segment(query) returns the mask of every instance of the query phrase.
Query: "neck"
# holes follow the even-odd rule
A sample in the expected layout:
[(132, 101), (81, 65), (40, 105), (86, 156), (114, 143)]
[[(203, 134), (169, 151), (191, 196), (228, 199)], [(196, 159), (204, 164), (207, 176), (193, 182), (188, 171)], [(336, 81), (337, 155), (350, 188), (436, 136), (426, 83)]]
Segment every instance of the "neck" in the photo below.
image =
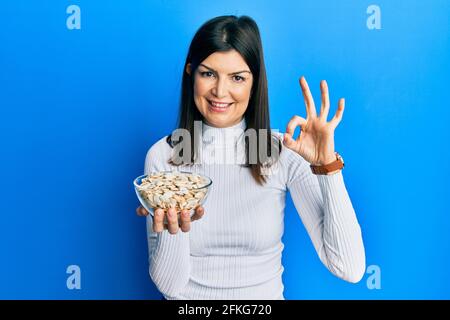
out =
[(234, 147), (239, 140), (243, 135), (246, 128), (246, 121), (244, 116), (237, 124), (222, 128), (211, 126), (204, 121), (202, 126), (203, 136), (203, 142), (206, 144), (212, 144), (216, 146)]

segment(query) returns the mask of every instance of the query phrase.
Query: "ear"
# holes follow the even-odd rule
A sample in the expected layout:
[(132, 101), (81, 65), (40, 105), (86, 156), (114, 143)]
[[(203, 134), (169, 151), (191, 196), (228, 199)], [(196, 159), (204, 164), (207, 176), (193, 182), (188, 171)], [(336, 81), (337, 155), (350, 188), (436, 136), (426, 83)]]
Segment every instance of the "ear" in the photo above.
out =
[(188, 63), (186, 66), (186, 71), (190, 76), (191, 74), (191, 63)]

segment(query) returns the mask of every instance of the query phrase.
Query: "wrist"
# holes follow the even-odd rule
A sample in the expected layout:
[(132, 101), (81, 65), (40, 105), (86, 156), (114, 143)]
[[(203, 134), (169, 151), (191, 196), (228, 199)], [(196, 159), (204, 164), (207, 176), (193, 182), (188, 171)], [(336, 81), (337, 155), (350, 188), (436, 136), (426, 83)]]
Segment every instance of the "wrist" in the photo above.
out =
[(335, 159), (337, 158), (335, 153), (333, 153), (333, 154), (326, 157), (324, 157), (320, 159), (315, 163), (312, 163), (312, 165), (317, 166), (322, 166), (327, 165), (337, 160)]
[[(322, 162), (326, 164), (319, 165), (315, 165), (311, 164), (310, 166), (312, 171), (314, 174), (329, 175), (336, 173), (341, 170), (344, 166), (344, 162), (341, 156), (336, 152), (335, 153), (334, 158), (330, 162), (328, 158)], [(329, 161), (326, 163), (324, 162)]]

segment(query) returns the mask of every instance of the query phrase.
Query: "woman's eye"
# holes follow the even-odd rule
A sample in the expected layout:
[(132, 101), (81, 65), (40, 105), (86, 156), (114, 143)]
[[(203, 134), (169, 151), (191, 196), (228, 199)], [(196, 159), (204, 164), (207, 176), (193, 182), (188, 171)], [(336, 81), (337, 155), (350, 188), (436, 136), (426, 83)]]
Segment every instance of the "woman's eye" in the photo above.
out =
[(204, 71), (206, 72), (201, 72), (201, 74), (204, 78), (205, 76), (209, 77), (209, 75), (212, 75), (212, 72), (208, 71)]
[[(203, 77), (207, 77), (214, 76), (214, 73), (210, 71), (202, 71), (204, 72), (200, 72), (201, 76)], [(236, 82), (244, 82), (246, 79), (244, 77), (235, 75), (236, 76), (233, 76)]]

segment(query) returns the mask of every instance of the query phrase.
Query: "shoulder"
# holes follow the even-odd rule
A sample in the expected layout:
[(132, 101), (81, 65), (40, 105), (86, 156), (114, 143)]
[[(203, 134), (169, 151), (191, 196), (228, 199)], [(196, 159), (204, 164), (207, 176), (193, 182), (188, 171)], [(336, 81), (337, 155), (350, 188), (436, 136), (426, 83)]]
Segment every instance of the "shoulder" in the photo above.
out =
[(170, 152), (170, 151), (172, 148), (169, 143), (168, 140), (170, 137), (170, 135), (167, 135), (161, 138), (152, 145), (147, 152), (147, 156), (149, 155), (153, 155)]
[(169, 136), (164, 136), (154, 143), (149, 149), (146, 154), (145, 163), (146, 171), (150, 169), (154, 170), (158, 168), (163, 167), (170, 157), (172, 148), (167, 141)]

